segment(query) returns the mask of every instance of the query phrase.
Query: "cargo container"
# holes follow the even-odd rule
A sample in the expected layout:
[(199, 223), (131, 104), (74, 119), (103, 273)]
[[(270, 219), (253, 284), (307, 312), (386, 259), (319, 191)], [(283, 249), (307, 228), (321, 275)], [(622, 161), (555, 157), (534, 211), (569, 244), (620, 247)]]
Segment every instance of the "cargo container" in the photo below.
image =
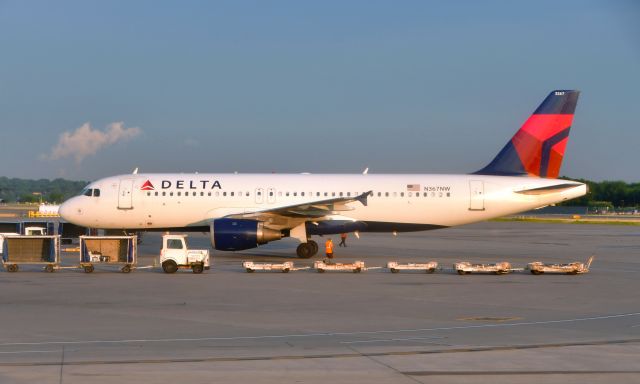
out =
[(6, 270), (10, 272), (17, 272), (20, 265), (44, 265), (44, 271), (51, 272), (59, 268), (60, 260), (60, 240), (59, 236), (37, 236), (5, 235), (3, 241), (3, 246), (2, 263)]
[(124, 273), (128, 273), (137, 266), (137, 248), (135, 236), (79, 236), (80, 246), (80, 265), (86, 273), (92, 273), (97, 265), (114, 266), (121, 266), (120, 270)]

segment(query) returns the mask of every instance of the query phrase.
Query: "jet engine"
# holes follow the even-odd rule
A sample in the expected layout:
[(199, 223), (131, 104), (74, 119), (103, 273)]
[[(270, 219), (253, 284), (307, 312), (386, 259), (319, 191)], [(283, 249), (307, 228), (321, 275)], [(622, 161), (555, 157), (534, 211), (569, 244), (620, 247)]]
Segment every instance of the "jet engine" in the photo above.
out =
[(217, 250), (230, 251), (244, 250), (254, 248), (259, 245), (268, 243), (268, 242), (281, 239), (283, 235), (280, 231), (264, 227), (264, 223), (259, 221), (247, 219), (230, 219), (224, 218), (213, 220), (210, 225), (210, 233), (212, 246)]

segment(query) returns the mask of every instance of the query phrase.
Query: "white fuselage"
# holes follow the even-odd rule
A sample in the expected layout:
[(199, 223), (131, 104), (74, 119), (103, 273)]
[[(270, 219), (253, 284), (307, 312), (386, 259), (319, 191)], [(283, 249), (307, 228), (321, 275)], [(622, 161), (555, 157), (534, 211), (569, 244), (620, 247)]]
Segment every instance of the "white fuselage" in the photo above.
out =
[[(476, 222), (529, 210), (581, 196), (587, 192), (585, 184), (565, 180), (515, 176), (401, 174), (386, 175), (362, 174), (355, 175), (336, 174), (131, 174), (105, 178), (92, 183), (86, 188), (100, 191), (98, 196), (76, 196), (64, 203), (59, 210), (63, 218), (75, 224), (94, 228), (115, 229), (121, 228), (147, 230), (209, 225), (211, 221), (218, 218), (341, 197), (356, 196), (371, 191), (366, 206), (358, 201), (347, 203), (348, 209), (327, 216), (324, 220), (339, 219), (384, 223), (420, 224), (447, 227)], [(548, 187), (561, 184), (571, 184), (571, 188), (537, 194), (524, 194), (517, 191)], [(271, 227), (282, 229), (297, 226), (296, 218), (270, 222)]]

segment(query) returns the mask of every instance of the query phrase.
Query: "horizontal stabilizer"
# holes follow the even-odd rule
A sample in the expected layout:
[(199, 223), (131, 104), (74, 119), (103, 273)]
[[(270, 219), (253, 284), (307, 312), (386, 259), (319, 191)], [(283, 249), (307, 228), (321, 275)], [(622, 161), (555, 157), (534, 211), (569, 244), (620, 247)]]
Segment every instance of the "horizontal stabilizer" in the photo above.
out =
[(564, 183), (555, 185), (536, 188), (521, 190), (514, 192), (517, 193), (527, 195), (541, 195), (560, 192), (566, 190), (576, 187), (580, 186), (582, 184)]

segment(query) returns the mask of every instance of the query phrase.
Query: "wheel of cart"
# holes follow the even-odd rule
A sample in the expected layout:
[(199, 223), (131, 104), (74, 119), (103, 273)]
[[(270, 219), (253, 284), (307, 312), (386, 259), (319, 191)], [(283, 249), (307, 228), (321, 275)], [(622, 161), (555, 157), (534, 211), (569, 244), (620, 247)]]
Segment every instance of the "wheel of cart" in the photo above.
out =
[(318, 268), (317, 271), (319, 273), (323, 273), (326, 271), (324, 269), (320, 268)]
[(398, 269), (394, 268), (390, 268), (390, 272), (393, 273), (397, 273), (399, 272)]
[(457, 270), (457, 273), (460, 275), (464, 275), (469, 273), (469, 272), (462, 270)]
[(124, 265), (121, 269), (121, 272), (126, 273), (130, 273), (132, 269), (131, 266), (131, 265), (126, 264), (128, 265)]
[(18, 265), (14, 264), (8, 264), (6, 267), (7, 271), (10, 272), (17, 272), (19, 269)]
[(282, 273), (287, 273), (291, 270), (288, 268), (284, 268), (282, 271)]
[(47, 264), (44, 269), (46, 272), (50, 273), (54, 272), (54, 265), (52, 264)]
[(92, 273), (94, 270), (94, 266), (92, 265), (84, 265), (83, 268), (85, 273)]
[(192, 265), (192, 272), (195, 274), (201, 274), (204, 270), (204, 264), (202, 263), (196, 263)]
[(254, 270), (250, 268), (246, 268), (246, 272), (249, 273), (253, 273), (254, 271)]
[(543, 272), (538, 270), (532, 269), (530, 270), (531, 274), (535, 275), (539, 275), (545, 273)]
[(353, 273), (359, 273), (363, 270), (362, 269), (361, 267), (356, 267), (358, 268), (353, 269)]
[(426, 270), (426, 273), (431, 274), (433, 274), (435, 272), (435, 268), (430, 268)]

